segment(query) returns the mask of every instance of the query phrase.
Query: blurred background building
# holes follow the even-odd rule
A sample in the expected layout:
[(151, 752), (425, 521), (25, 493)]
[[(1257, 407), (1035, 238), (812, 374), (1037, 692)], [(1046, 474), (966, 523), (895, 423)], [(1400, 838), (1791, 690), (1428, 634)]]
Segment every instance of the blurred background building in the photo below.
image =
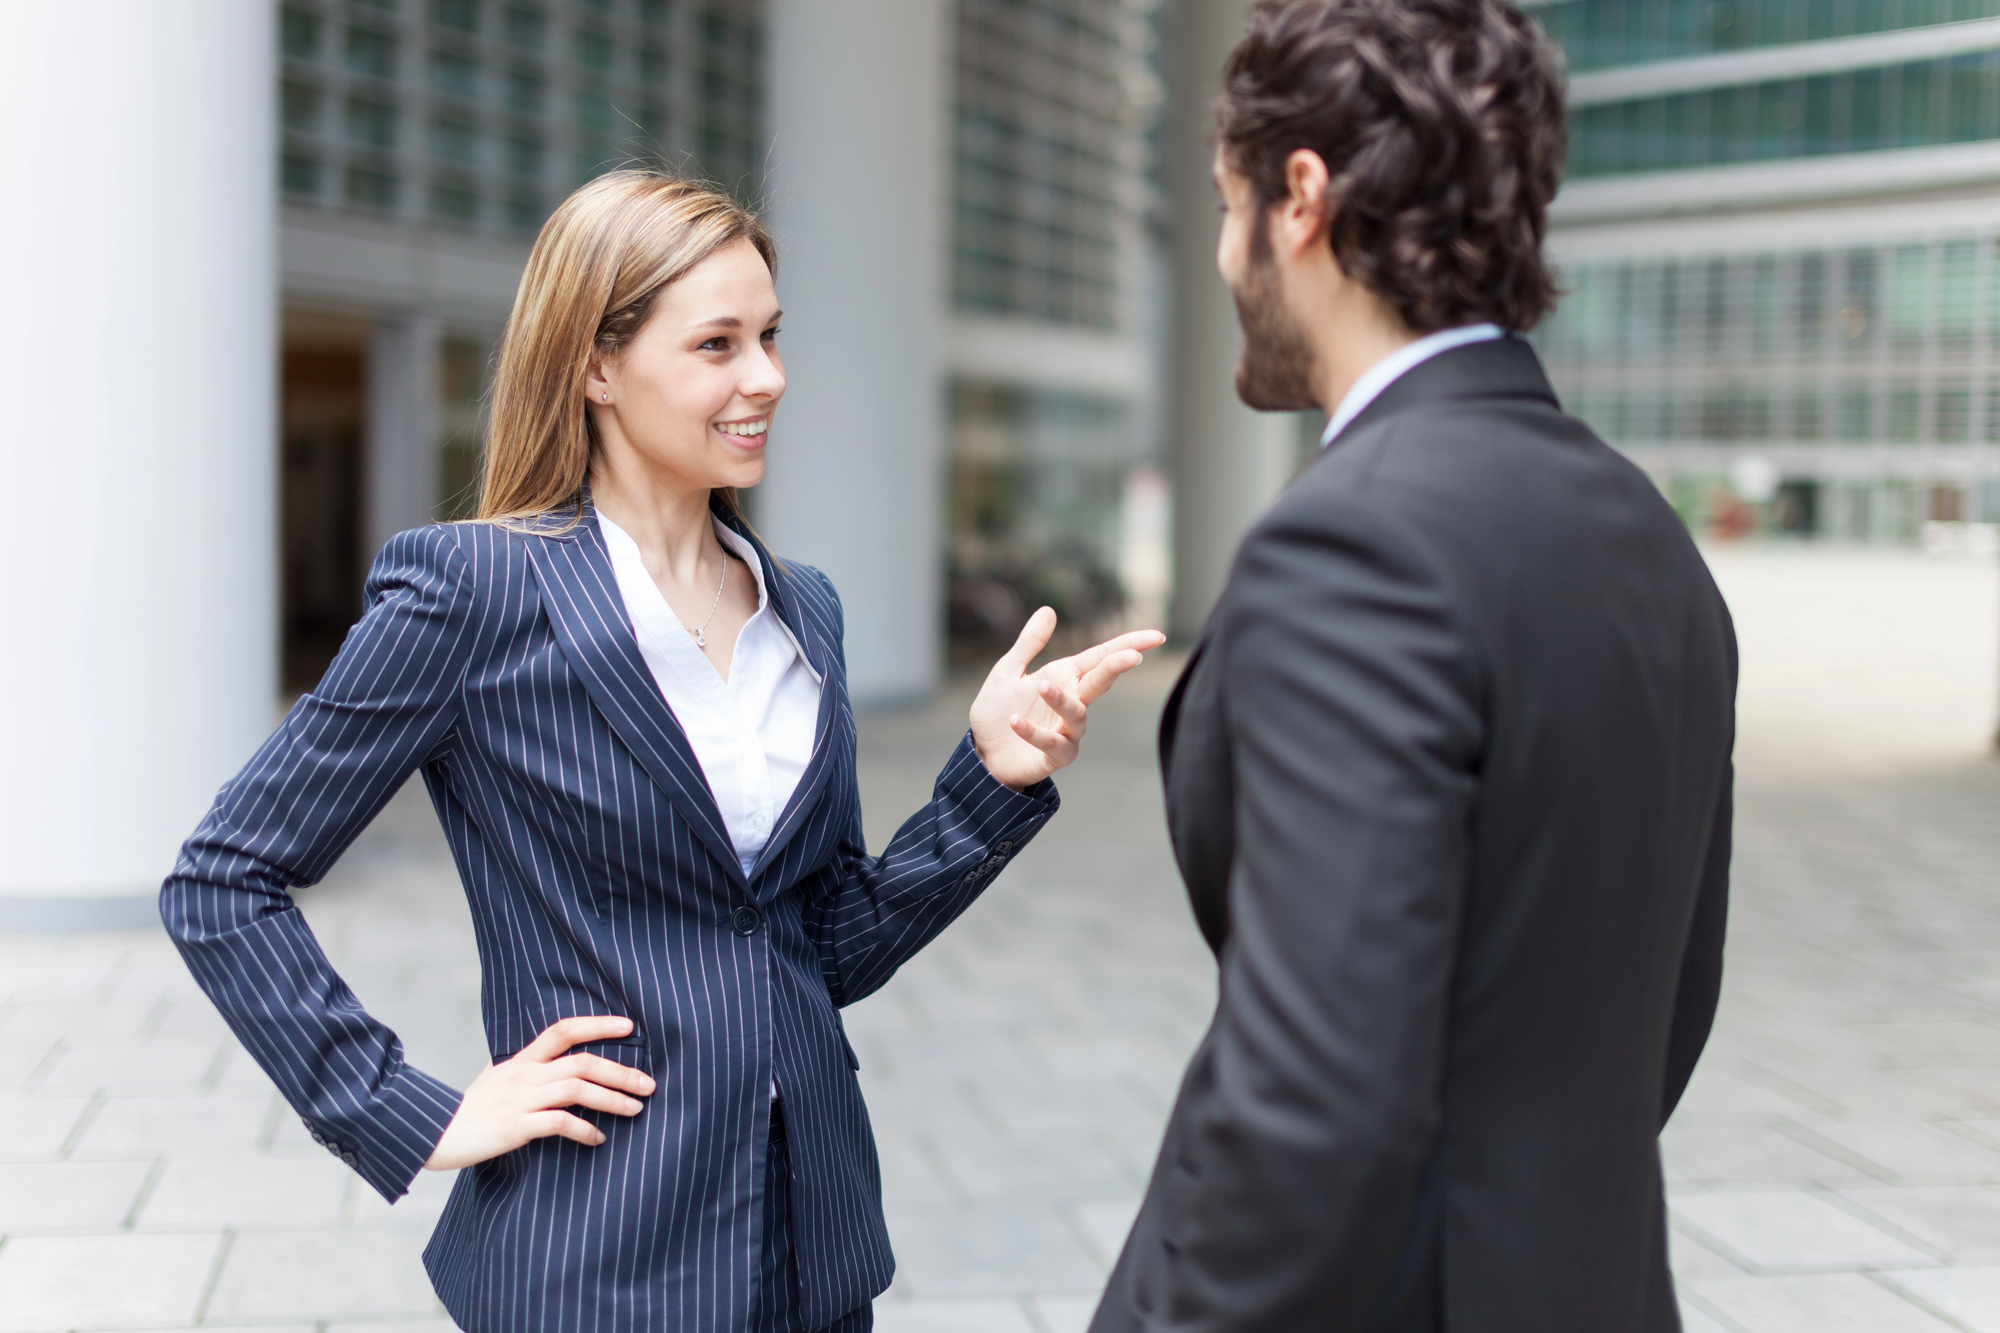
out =
[(2000, 5), (1976, 0), (1559, 0), (1532, 10), (1563, 43), (1571, 70), (1570, 174), (1556, 206), (1553, 245), (1569, 294), (1538, 340), (1567, 408), (1642, 461), (1694, 526), (1726, 534), (1753, 528), (1860, 542), (1989, 543), (2000, 513), (2000, 59)]
[[(924, 696), (956, 661), (984, 660), (1044, 601), (1076, 635), (1142, 622), (1192, 634), (1219, 590), (1239, 534), (1313, 451), (1320, 419), (1251, 414), (1233, 395), (1236, 312), (1214, 269), (1208, 102), (1249, 0), (119, 0), (98, 5), (96, 43), (79, 43), (55, 7), (20, 0), (0, 62), (0, 258), (0, 380), (21, 440), (64, 439), (63, 452), (25, 448), (23, 484), (52, 495), (92, 477), (88, 558), (19, 591), (21, 616), (70, 649), (4, 662), (17, 742), (60, 771), (16, 765), (0, 798), (7, 828), (69, 830), (0, 873), (0, 898), (138, 901), (219, 783), (270, 725), (274, 702), (316, 680), (359, 611), (362, 576), (390, 533), (468, 508), (491, 360), (535, 231), (567, 191), (620, 164), (656, 164), (712, 180), (760, 207), (779, 237), (789, 391), (753, 516), (777, 550), (826, 568), (847, 600), (850, 685), (864, 705)], [(1933, 545), (1990, 543), (2000, 517), (2000, 0), (1541, 0), (1531, 5), (1571, 60), (1572, 158), (1551, 238), (1570, 296), (1537, 339), (1567, 405), (1645, 465), (1697, 530)], [(17, 563), (78, 543), (74, 515), (45, 506), (7, 531)], [(75, 346), (146, 348), (69, 399)], [(98, 151), (77, 157), (47, 119), (68, 106)], [(99, 810), (144, 811), (104, 836)]]

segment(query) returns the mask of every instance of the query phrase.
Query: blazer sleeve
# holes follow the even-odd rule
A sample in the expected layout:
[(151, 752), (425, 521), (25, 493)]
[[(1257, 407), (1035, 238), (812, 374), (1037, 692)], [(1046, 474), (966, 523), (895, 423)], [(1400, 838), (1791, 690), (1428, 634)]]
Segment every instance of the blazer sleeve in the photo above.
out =
[[(1733, 763), (1725, 763), (1710, 830), (1709, 843), (1678, 982), (1663, 1081), (1661, 1126), (1672, 1116), (1689, 1083), (1712, 1028), (1721, 993), (1733, 842)], [(1726, 606), (1722, 609), (1732, 706), (1739, 664)], [(1734, 743), (1733, 721), (1729, 745)]]
[[(830, 872), (806, 906), (804, 925), (817, 949), (829, 993), (838, 1007), (852, 1004), (879, 989), (907, 961), (955, 920), (1057, 811), (1061, 800), (1051, 779), (1017, 793), (992, 777), (978, 756), (968, 730), (940, 772), (930, 802), (904, 822), (879, 858), (867, 854), (859, 805), (841, 837)], [(824, 575), (814, 571), (832, 607), (844, 676), (844, 619), (837, 593)]]
[(195, 978), (313, 1135), (392, 1202), (404, 1193), (458, 1108), (461, 1093), (405, 1064), (399, 1039), (366, 1011), (333, 969), (291, 896), (291, 889), (316, 883), (414, 770), (439, 748), (452, 728), (466, 661), (471, 598), (469, 573), (451, 528), (433, 527), (400, 534), (385, 547), (366, 583), (367, 609), (315, 691), (301, 698), (244, 769), (222, 788), (212, 808), (183, 848), (160, 896), (161, 918)]
[(1217, 1015), (1187, 1074), (1161, 1161), (1159, 1229), (1138, 1296), (1150, 1329), (1372, 1328), (1381, 1316), (1439, 1125), (1447, 1010), (1469, 860), (1475, 777), (1484, 743), (1484, 673), (1439, 562), (1389, 522), (1350, 504), (1278, 508), (1247, 539), (1233, 576), (1232, 607), (1210, 650), (1224, 652), (1222, 706), (1234, 787), (1236, 837)]

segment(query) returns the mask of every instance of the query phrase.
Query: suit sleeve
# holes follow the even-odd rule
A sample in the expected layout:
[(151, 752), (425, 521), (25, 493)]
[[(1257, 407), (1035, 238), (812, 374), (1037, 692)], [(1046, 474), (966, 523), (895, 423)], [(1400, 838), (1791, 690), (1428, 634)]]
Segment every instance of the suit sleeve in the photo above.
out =
[(405, 1192), (459, 1106), (459, 1092), (405, 1064), (397, 1036), (367, 1014), (330, 964), (291, 896), (291, 889), (316, 883), (408, 777), (441, 745), (455, 721), (455, 703), (465, 668), (470, 578), (451, 529), (434, 527), (401, 534), (386, 546), (367, 580), (367, 609), (317, 688), (298, 702), (245, 768), (221, 790), (211, 810), (184, 846), (160, 896), (161, 918), (194, 975), (239, 1038), (318, 1139), (392, 1202)]
[(1236, 841), (1216, 1019), (1189, 1069), (1160, 1165), (1158, 1233), (1137, 1301), (1149, 1329), (1365, 1329), (1379, 1326), (1440, 1122), (1447, 1009), (1467, 875), (1475, 777), (1484, 741), (1483, 673), (1440, 567), (1413, 539), (1352, 505), (1304, 513), (1280, 507), (1247, 539), (1233, 578), (1232, 607), (1212, 650), (1225, 653), (1222, 704), (1234, 783)]
[[(1671, 1117), (1688, 1085), (1711, 1030), (1720, 999), (1733, 842), (1733, 762), (1726, 762), (1711, 824), (1710, 839), (1679, 977), (1663, 1081), (1662, 1126)], [(1732, 632), (1726, 630), (1732, 700), (1738, 668)], [(1734, 726), (1729, 731), (1733, 746)]]
[[(902, 824), (880, 857), (868, 856), (859, 807), (841, 838), (830, 875), (807, 905), (804, 924), (818, 951), (828, 990), (837, 1006), (852, 1004), (879, 989), (906, 962), (956, 919), (1055, 813), (1061, 803), (1052, 779), (1018, 792), (993, 779), (966, 733), (938, 776), (931, 801)], [(836, 643), (842, 640), (845, 620), (831, 582), (817, 575), (835, 617)]]

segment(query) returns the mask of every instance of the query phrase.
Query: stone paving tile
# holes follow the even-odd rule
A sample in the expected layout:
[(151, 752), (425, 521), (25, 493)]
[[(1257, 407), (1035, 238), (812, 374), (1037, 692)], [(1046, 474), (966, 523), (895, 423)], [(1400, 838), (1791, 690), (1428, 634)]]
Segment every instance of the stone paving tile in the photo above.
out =
[(352, 1173), (326, 1153), (320, 1159), (179, 1156), (169, 1161), (136, 1213), (135, 1224), (144, 1230), (193, 1227), (264, 1228), (321, 1228), (340, 1224)]
[(878, 1302), (876, 1309), (876, 1333), (1042, 1333), (1031, 1320), (1022, 1300), (1010, 1298), (965, 1300), (889, 1301)]
[(1914, 1272), (1895, 1272), (1882, 1275), (1884, 1280), (1908, 1293), (1919, 1301), (1974, 1333), (2000, 1333), (2000, 1267), (1956, 1268)]
[(897, 1288), (919, 1298), (989, 1295), (1089, 1289), (1102, 1284), (1105, 1269), (1055, 1206), (1035, 1201), (980, 1200), (976, 1202), (903, 1203), (889, 1211), (889, 1230), (898, 1260)]
[(69, 1154), (74, 1157), (124, 1157), (160, 1153), (197, 1155), (206, 1157), (247, 1156), (256, 1153), (271, 1111), (272, 1094), (255, 1095), (122, 1096), (99, 1099)]
[(0, 1233), (11, 1235), (92, 1228), (114, 1228), (125, 1223), (158, 1165), (150, 1161), (80, 1162), (75, 1161), (0, 1163)]
[(210, 1234), (49, 1236), (13, 1236), (0, 1249), (0, 1333), (46, 1333), (51, 1330), (143, 1327), (150, 1324), (187, 1326), (196, 1318), (224, 1237)]
[(1949, 1257), (1953, 1262), (1967, 1264), (2000, 1264), (2000, 1189), (1974, 1185), (1889, 1187), (1842, 1191), (1843, 1196)]
[(1661, 1139), (1663, 1163), (1669, 1179), (1678, 1182), (1730, 1183), (1870, 1181), (1869, 1172), (1809, 1146), (1781, 1128), (1755, 1124), (1670, 1124)]
[(1936, 1257), (1846, 1210), (1827, 1196), (1801, 1191), (1702, 1194), (1675, 1193), (1671, 1206), (1676, 1222), (1705, 1243), (1753, 1269), (1775, 1273), (1918, 1266), (1937, 1261)]
[(358, 1319), (380, 1317), (435, 1318), (441, 1311), (419, 1259), (425, 1238), (421, 1233), (396, 1230), (330, 1229), (313, 1231), (261, 1231), (236, 1234), (207, 1307), (208, 1322)]
[(1862, 1274), (1843, 1274), (1699, 1281), (1689, 1284), (1690, 1295), (1726, 1326), (1744, 1333), (1952, 1333), (1954, 1326)]
[(38, 1098), (0, 1095), (0, 1161), (42, 1159), (56, 1156), (75, 1132), (85, 1112), (93, 1106), (92, 1099), (84, 1097)]
[(1834, 1123), (1817, 1125), (1800, 1133), (1829, 1142), (1869, 1164), (1882, 1179), (1905, 1184), (2000, 1184), (2000, 1150), (1963, 1132), (1958, 1124), (1950, 1122), (1920, 1122), (1916, 1123)]

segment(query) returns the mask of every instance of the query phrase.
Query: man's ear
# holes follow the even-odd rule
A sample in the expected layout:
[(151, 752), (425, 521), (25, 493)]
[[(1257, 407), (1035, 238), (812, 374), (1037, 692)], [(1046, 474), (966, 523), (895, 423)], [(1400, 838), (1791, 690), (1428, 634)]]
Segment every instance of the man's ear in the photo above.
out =
[(1316, 244), (1322, 244), (1330, 222), (1332, 210), (1327, 192), (1331, 176), (1321, 155), (1309, 149), (1296, 149), (1287, 157), (1285, 165), (1286, 196), (1271, 211), (1272, 240), (1275, 248), (1292, 258), (1300, 257)]

